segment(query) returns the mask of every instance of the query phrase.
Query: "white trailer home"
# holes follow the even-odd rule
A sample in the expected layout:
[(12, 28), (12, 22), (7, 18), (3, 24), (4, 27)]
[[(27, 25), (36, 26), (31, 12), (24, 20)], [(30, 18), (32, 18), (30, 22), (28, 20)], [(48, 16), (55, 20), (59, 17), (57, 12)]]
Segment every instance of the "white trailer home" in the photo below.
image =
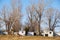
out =
[(28, 32), (28, 34), (26, 35), (30, 36), (34, 36), (34, 32)]
[[(25, 36), (26, 32), (27, 31), (21, 31), (20, 29), (19, 33), (19, 35), (24, 36)], [(28, 31), (27, 36), (34, 36), (34, 32), (29, 32)]]
[(57, 31), (56, 36), (60, 36), (60, 32), (58, 32)]
[(6, 35), (9, 33), (7, 32), (2, 32)]

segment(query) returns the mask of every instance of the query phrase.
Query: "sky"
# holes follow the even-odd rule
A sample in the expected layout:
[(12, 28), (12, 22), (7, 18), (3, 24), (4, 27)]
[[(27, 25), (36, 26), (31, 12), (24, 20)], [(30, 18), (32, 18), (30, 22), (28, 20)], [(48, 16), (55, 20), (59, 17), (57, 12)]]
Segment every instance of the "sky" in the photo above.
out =
[[(23, 21), (22, 21), (24, 25), (24, 21), (25, 23), (27, 19), (25, 18), (27, 17), (26, 14), (26, 7), (30, 5), (31, 4), (30, 0), (21, 0), (22, 2), (22, 14), (26, 15), (23, 17)], [(50, 6), (51, 7), (56, 8), (54, 9), (59, 9), (60, 11), (60, 0), (52, 0)], [(5, 5), (9, 7), (11, 6), (10, 3), (11, 5), (11, 1), (9, 0), (0, 0), (0, 11), (3, 7), (3, 5)], [(56, 31), (60, 31), (58, 30), (57, 29), (58, 29), (60, 28), (56, 28), (56, 29)], [(33, 1), (36, 2), (37, 2), (37, 0)]]

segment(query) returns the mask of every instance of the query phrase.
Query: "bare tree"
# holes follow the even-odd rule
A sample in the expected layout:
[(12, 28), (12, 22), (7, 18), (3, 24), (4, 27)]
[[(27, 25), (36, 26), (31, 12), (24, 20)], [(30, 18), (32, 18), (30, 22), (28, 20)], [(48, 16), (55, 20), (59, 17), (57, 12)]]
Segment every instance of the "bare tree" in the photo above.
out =
[[(49, 30), (54, 31), (52, 32), (56, 32), (54, 30), (57, 26), (56, 25), (58, 22), (59, 17), (58, 14), (59, 16), (59, 11), (55, 9), (51, 8), (48, 8), (46, 12), (46, 17), (48, 18)], [(53, 22), (52, 19), (54, 19), (54, 20)], [(54, 15), (54, 18), (53, 17)]]
[(30, 29), (29, 31), (34, 31), (34, 29), (32, 28), (34, 28), (33, 24), (34, 18), (34, 6), (30, 6), (32, 7), (28, 7), (27, 10), (28, 20), (29, 24), (28, 22)]
[(1, 19), (4, 23), (5, 21), (6, 29), (7, 30), (9, 28), (7, 27), (8, 21), (7, 17), (10, 17), (8, 15), (6, 6), (4, 5), (2, 10), (1, 13)]
[[(8, 31), (8, 34), (11, 34), (12, 28), (14, 32), (15, 31), (18, 32), (19, 31), (21, 26), (21, 21), (20, 23), (21, 19), (21, 16), (22, 18), (21, 13), (21, 8), (20, 1), (18, 0), (10, 0), (12, 1), (12, 5), (11, 8), (13, 8), (9, 11), (7, 10), (5, 4), (4, 6), (1, 13), (2, 13), (1, 21), (2, 19), (4, 21), (6, 26), (6, 30)], [(11, 10), (12, 10), (12, 11), (11, 12)]]
[[(13, 31), (18, 32), (19, 31), (21, 26), (21, 21), (20, 23), (22, 15), (21, 14), (21, 7), (20, 3), (21, 5), (20, 0), (11, 0), (12, 2), (12, 10), (9, 20), (10, 22), (11, 20), (10, 24), (11, 22), (10, 28), (10, 32), (13, 27)], [(18, 26), (17, 27), (17, 25), (18, 25)]]
[(37, 0), (39, 1), (36, 9), (35, 10), (38, 16), (35, 18), (38, 20), (36, 20), (38, 23), (38, 27), (39, 35), (41, 34), (40, 31), (41, 33), (40, 27), (41, 29), (41, 21), (43, 13), (45, 10), (45, 8), (49, 5), (46, 5), (50, 3), (45, 3), (45, 0)]
[(41, 32), (40, 27), (41, 29), (41, 22), (42, 16), (44, 12), (46, 7), (47, 7), (49, 3), (45, 3), (45, 0), (38, 0), (37, 6), (36, 4), (31, 5), (33, 6), (31, 8), (30, 6), (29, 12), (30, 10), (29, 14), (30, 12), (29, 17), (30, 15), (29, 19), (32, 25), (33, 20), (32, 22), (33, 19), (37, 25), (38, 32), (37, 36), (38, 35), (42, 34), (39, 32)]
[(49, 8), (46, 13), (48, 15), (46, 15), (48, 19), (49, 23), (48, 21), (49, 25), (49, 30), (51, 30), (50, 26), (51, 28), (51, 23), (52, 17), (54, 14), (54, 9), (50, 8)]

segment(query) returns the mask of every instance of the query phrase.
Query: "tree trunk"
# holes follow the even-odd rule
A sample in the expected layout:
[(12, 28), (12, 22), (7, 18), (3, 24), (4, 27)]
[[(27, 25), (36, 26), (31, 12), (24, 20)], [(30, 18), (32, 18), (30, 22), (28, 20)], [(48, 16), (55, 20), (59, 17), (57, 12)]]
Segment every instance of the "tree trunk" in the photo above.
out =
[(38, 31), (39, 29), (39, 36), (41, 33), (40, 34), (40, 29), (41, 25), (40, 27), (41, 19), (41, 15), (39, 15), (39, 19), (38, 23), (39, 25), (38, 24), (39, 28)]

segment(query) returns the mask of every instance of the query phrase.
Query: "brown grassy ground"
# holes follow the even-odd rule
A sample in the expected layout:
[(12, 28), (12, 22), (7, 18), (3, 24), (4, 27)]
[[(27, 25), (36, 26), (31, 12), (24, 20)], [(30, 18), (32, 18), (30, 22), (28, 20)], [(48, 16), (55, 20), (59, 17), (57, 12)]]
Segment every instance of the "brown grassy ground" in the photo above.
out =
[(8, 35), (0, 35), (0, 40), (60, 40), (60, 37), (47, 37), (35, 36), (20, 36)]

